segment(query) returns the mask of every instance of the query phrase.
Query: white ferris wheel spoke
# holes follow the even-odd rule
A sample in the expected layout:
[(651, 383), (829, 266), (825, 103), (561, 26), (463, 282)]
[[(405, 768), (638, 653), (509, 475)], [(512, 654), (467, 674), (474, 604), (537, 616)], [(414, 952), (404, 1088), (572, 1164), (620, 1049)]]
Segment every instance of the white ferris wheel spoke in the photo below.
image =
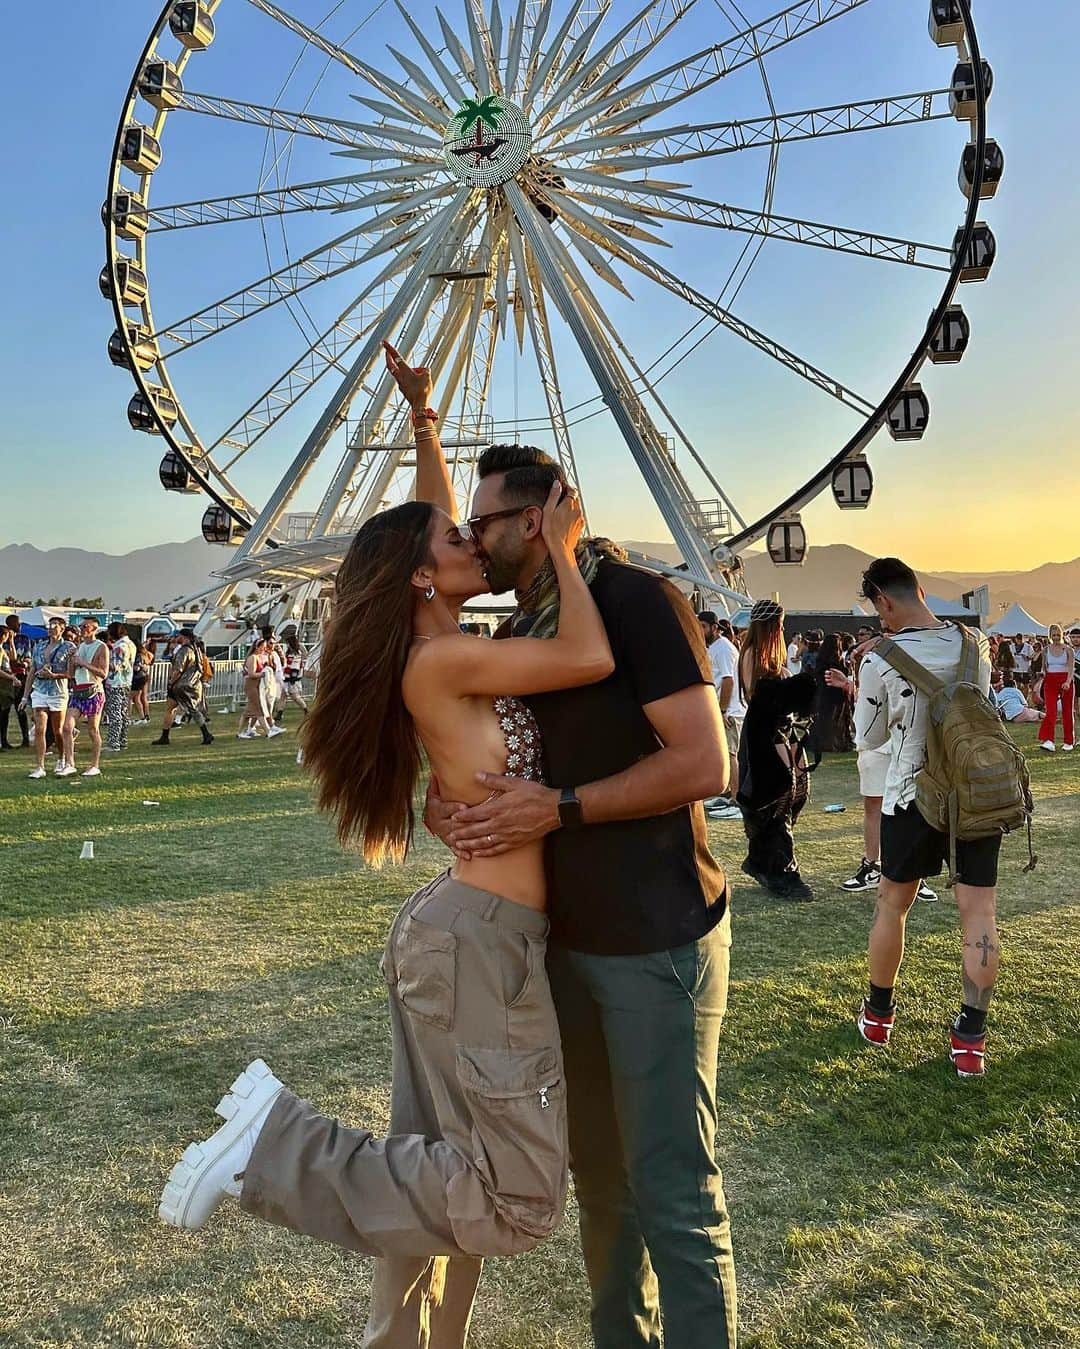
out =
[[(357, 392), (381, 354), (381, 338), (387, 332), (393, 332), (402, 320), (414, 298), (422, 289), (421, 306), (427, 296), (427, 310), (439, 291), (435, 282), (428, 277), (435, 263), (468, 227), (467, 207), (471, 194), (464, 189), (436, 218), (424, 244), (383, 315), (384, 325), (369, 337), (260, 514), (237, 549), (234, 559), (239, 562), (263, 546), (346, 415)], [(356, 455), (347, 452), (324, 499), (312, 532), (325, 533), (350, 476)]]
[(407, 127), (368, 124), (263, 106), (216, 95), (185, 91), (177, 109), (314, 138), (351, 147), (367, 146), (381, 153), (376, 157), (399, 158), (407, 151), (421, 149), (435, 155), (441, 152), (441, 141)]
[(508, 97), (512, 99), (516, 97), (524, 47), (525, 28), (527, 19), (529, 0), (518, 0), (516, 12), (511, 22), (508, 35), (505, 80), (505, 90)]
[(635, 377), (635, 387), (648, 393), (678, 438), (683, 444), (700, 470), (717, 494), (724, 507), (742, 528), (746, 522), (706, 462), (697, 451), (687, 434), (662, 398), (648, 375), (641, 367), (624, 341), (605, 307), (593, 303), (596, 318), (604, 327), (609, 339), (618, 350)]
[(672, 106), (706, 89), (727, 75), (800, 38), (865, 4), (868, 0), (801, 0), (796, 4), (788, 7), (720, 44), (704, 49), (649, 75), (634, 83), (590, 101), (549, 128), (550, 134), (563, 134), (617, 106), (627, 108), (627, 117), (638, 118), (641, 97), (654, 90), (662, 96), (651, 105), (656, 110)]
[[(647, 128), (593, 135), (560, 145), (560, 153), (568, 156), (601, 154), (596, 166), (615, 171), (634, 168), (673, 165), (715, 155), (783, 144), (950, 118), (947, 89), (856, 102), (763, 117), (698, 126), (687, 123), (679, 127)], [(649, 146), (648, 153), (625, 155), (618, 152), (638, 146)]]
[[(523, 75), (525, 89), (527, 90), (541, 58), (544, 40), (550, 23), (552, 8), (551, 0), (541, 0), (539, 7), (531, 16), (531, 30), (527, 57), (525, 59)], [(525, 12), (526, 17), (534, 7), (530, 2)], [(523, 40), (525, 31), (523, 27), (522, 34)]]
[(790, 350), (734, 315), (723, 306), (707, 297), (633, 245), (625, 236), (580, 209), (570, 199), (546, 188), (545, 193), (571, 226), (570, 242), (577, 243), (575, 235), (594, 236), (617, 258), (724, 326), (814, 385), (855, 410), (867, 415), (874, 410), (874, 405)]
[[(330, 327), (317, 337), (287, 370), (227, 428), (207, 450), (211, 454), (222, 445), (236, 452), (223, 467), (226, 472), (331, 369), (346, 373), (340, 363), (342, 356), (380, 324), (390, 298), (389, 283), (409, 266), (410, 256), (403, 253), (393, 259), (346, 308)], [(432, 221), (416, 239), (420, 245), (434, 226)]]
[(420, 120), (441, 134), (445, 121), (443, 111), (384, 75), (340, 46), (334, 43), (270, 0), (248, 0), (249, 3), (319, 51), (341, 64), (352, 73), (364, 79), (374, 88), (415, 115)]
[[(522, 103), (526, 112), (530, 111), (536, 99), (542, 91), (551, 72), (560, 58), (564, 44), (569, 36), (585, 0), (571, 0), (568, 11), (545, 53), (541, 55), (536, 39), (536, 34), (539, 30), (539, 23), (534, 31), (534, 43), (532, 57), (537, 62), (535, 68), (531, 70)], [(546, 0), (543, 8), (546, 12), (550, 7), (550, 0)]]
[(387, 49), (402, 68), (405, 73), (428, 98), (434, 106), (444, 109), (444, 115), (449, 119), (451, 111), (446, 102), (445, 94), (439, 90), (420, 65), (388, 43)]
[(679, 4), (670, 18), (630, 53), (610, 68), (608, 62), (630, 35), (657, 6), (656, 0), (648, 0), (647, 4), (595, 52), (591, 54), (588, 67), (575, 69), (569, 60), (561, 73), (562, 81), (554, 89), (549, 99), (536, 115), (536, 122), (540, 126), (580, 88), (590, 77), (597, 83), (603, 82), (605, 86), (619, 79), (643, 61), (677, 25), (697, 0), (689, 0)]
[[(608, 14), (608, 8), (605, 4), (595, 17), (587, 23), (572, 43), (561, 62), (559, 73), (566, 83), (576, 85), (575, 77), (580, 74), (584, 80), (600, 61), (599, 54), (590, 54), (590, 47)], [(536, 122), (541, 123), (552, 101), (560, 101), (557, 88), (546, 106), (534, 115)], [(583, 65), (587, 57), (589, 64)]]
[(370, 221), (347, 231), (329, 243), (272, 272), (221, 300), (215, 302), (156, 332), (154, 339), (165, 338), (174, 344), (173, 356), (263, 312), (321, 282), (372, 260), (383, 253), (409, 241), (421, 222), (410, 219), (386, 231), (372, 244), (363, 249), (363, 241), (370, 232), (399, 215), (401, 210), (395, 206)]
[(474, 0), (462, 0), (466, 21), (472, 57), (473, 70), (479, 92), (482, 97), (497, 92), (493, 89), (489, 57), (485, 50)]
[(499, 0), (491, 0), (491, 11), (488, 29), (492, 54), (492, 65), (495, 72), (501, 75), (502, 67), (502, 45), (504, 33), (504, 25)]
[[(408, 459), (414, 448), (407, 408), (397, 408), (388, 415), (386, 406), (398, 390), (393, 380), (385, 372), (350, 444), (354, 467), (333, 518), (332, 530), (345, 529), (361, 495), (366, 498), (360, 515), (365, 518), (385, 500), (396, 479), (408, 468)], [(444, 292), (425, 314), (414, 338), (409, 337), (405, 348), (431, 370), (433, 380), (444, 389), (438, 411), (445, 424), (463, 371), (461, 336), (473, 306), (467, 294), (456, 300)], [(453, 436), (447, 438), (452, 450)], [(372, 436), (379, 438), (372, 446)]]
[[(745, 233), (895, 263), (943, 272), (951, 270), (951, 251), (947, 247), (765, 212), (744, 209), (652, 185), (606, 181), (596, 174), (605, 189), (603, 194), (579, 192), (573, 195), (592, 208), (602, 208), (632, 219), (643, 210), (654, 221), (668, 220)], [(563, 177), (586, 180), (588, 174), (565, 170)], [(635, 199), (634, 205), (610, 195), (614, 190)]]
[(667, 451), (666, 438), (658, 431), (597, 321), (595, 300), (567, 250), (517, 184), (511, 181), (504, 188), (518, 222), (536, 258), (543, 282), (575, 339), (634, 458), (692, 574), (709, 577), (714, 563), (698, 523), (698, 504)]
[(473, 63), (453, 28), (447, 21), (440, 9), (436, 6), (434, 11), (442, 33), (446, 48), (457, 64), (461, 77), (468, 83), (474, 83), (479, 89), (479, 77), (474, 74)]
[(523, 306), (540, 382), (548, 409), (556, 456), (574, 486), (580, 486), (554, 349), (547, 317), (542, 285), (535, 263), (527, 253), (527, 247), (516, 224), (507, 233), (514, 264), (516, 289)]
[[(416, 172), (412, 165), (395, 170), (398, 180), (378, 192), (370, 192), (370, 186), (385, 184), (389, 171), (385, 170), (280, 187), (231, 196), (149, 207), (150, 233), (189, 228), (256, 218), (268, 218), (301, 211), (317, 211), (405, 202), (412, 197), (403, 184), (415, 182)], [(453, 191), (453, 184), (444, 185), (444, 196)]]
[(402, 212), (412, 214), (443, 198), (453, 194), (456, 190), (453, 182), (448, 180), (429, 187), (424, 187), (410, 195), (392, 192), (375, 194), (346, 201), (336, 209), (340, 214), (381, 204), (385, 201), (397, 203), (393, 214), (383, 213), (379, 225), (368, 224), (369, 229), (383, 228), (382, 221), (391, 222), (399, 218)]
[(447, 95), (457, 104), (464, 100), (467, 96), (464, 88), (443, 60), (439, 53), (430, 42), (423, 30), (416, 22), (401, 0), (395, 0), (396, 5), (429, 65), (437, 74), (442, 81)]

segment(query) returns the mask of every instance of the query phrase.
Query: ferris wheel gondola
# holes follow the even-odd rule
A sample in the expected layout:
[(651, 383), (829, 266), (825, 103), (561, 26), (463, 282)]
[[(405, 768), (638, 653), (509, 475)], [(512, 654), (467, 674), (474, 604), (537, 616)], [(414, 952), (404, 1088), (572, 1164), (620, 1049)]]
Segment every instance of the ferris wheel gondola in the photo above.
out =
[[(490, 415), (495, 363), (503, 346), (532, 353), (550, 444), (573, 480), (580, 478), (573, 426), (603, 407), (638, 468), (694, 580), (733, 606), (745, 598), (740, 554), (762, 539), (781, 566), (801, 563), (809, 547), (800, 512), (829, 487), (840, 509), (867, 506), (873, 481), (865, 451), (882, 428), (898, 440), (920, 439), (928, 429), (931, 405), (917, 378), (923, 363), (956, 364), (970, 343), (971, 326), (954, 298), (958, 286), (989, 275), (997, 242), (978, 210), (1003, 180), (1004, 156), (985, 128), (993, 72), (980, 54), (968, 0), (931, 0), (928, 31), (937, 46), (955, 45), (959, 58), (946, 84), (928, 91), (783, 111), (775, 106), (766, 63), (781, 47), (797, 52), (868, 5), (868, 0), (801, 0), (753, 22), (733, 3), (715, 2), (734, 28), (730, 37), (697, 48), (683, 0), (652, 0), (631, 15), (573, 0), (464, 1), (457, 26), (432, 5), (429, 22), (400, 2), (387, 64), (352, 49), (349, 34), (304, 13), (309, 0), (171, 0), (161, 12), (137, 61), (116, 135), (104, 215), (107, 261), (100, 284), (116, 315), (109, 359), (132, 372), (131, 426), (163, 436), (169, 447), (160, 478), (168, 490), (205, 493), (204, 537), (239, 547), (221, 579), (258, 570), (311, 582), (334, 566), (353, 530), (372, 512), (410, 492), (411, 442), (380, 364), (380, 338), (388, 333), (436, 372), (456, 489), (466, 497), (476, 456), (495, 434)], [(730, 334), (846, 410), (858, 424), (804, 482), (748, 523), (659, 385), (680, 353), (712, 334)], [(737, 312), (733, 304), (767, 241), (909, 268), (936, 288), (930, 319), (888, 389), (867, 397)], [(968, 210), (950, 245), (777, 213), (772, 202), (781, 147), (955, 120), (969, 124), (958, 179)], [(281, 91), (260, 101), (195, 90), (188, 64), (213, 60), (217, 31), (248, 18), (303, 58), (324, 61), (308, 96), (289, 108)], [(158, 204), (171, 170), (165, 126), (174, 117), (204, 126), (262, 129), (265, 167), (255, 188)], [(187, 232), (242, 222), (281, 232), (283, 256), (265, 272), (191, 308), (187, 285), (170, 281), (170, 246)], [(249, 340), (265, 360), (258, 324), (287, 311), (304, 337), (285, 368), (228, 407), (234, 379), (218, 380), (211, 401), (222, 429), (204, 435), (199, 400), (184, 384), (189, 355)], [(659, 328), (685, 315), (663, 357), (646, 362), (633, 352), (608, 298), (641, 297), (670, 306)], [(733, 206), (710, 191), (721, 157), (762, 153), (761, 206)], [(741, 70), (759, 75), (768, 114), (721, 119), (721, 93)], [(561, 371), (570, 350), (593, 379), (598, 403), (567, 408)], [(723, 237), (739, 248), (722, 289), (701, 273)], [(293, 450), (268, 482), (261, 455), (289, 418)], [(302, 399), (325, 380), (336, 387), (312, 417), (295, 419)], [(301, 146), (310, 165), (327, 155), (322, 175), (290, 176)], [(163, 321), (153, 311), (159, 298), (174, 311)], [(315, 482), (325, 451), (331, 467)]]

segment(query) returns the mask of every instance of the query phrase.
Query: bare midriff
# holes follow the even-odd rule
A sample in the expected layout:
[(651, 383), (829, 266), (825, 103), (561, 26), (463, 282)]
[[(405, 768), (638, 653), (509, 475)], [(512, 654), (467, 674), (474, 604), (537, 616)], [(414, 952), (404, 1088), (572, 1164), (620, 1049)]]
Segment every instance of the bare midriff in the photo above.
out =
[[(479, 771), (503, 776), (507, 770), (507, 748), (503, 729), (490, 697), (470, 697), (439, 706), (430, 720), (415, 716), (417, 728), (443, 799), (476, 806), (490, 797), (490, 792), (475, 780)], [(546, 909), (546, 889), (542, 840), (492, 858), (455, 859), (451, 874), (460, 881), (537, 910)]]

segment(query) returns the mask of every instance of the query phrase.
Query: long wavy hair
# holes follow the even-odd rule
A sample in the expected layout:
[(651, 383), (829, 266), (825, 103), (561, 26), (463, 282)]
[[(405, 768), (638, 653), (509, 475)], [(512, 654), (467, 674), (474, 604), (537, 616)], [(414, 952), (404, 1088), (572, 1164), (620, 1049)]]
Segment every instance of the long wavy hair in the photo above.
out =
[(829, 633), (823, 640), (817, 662), (817, 672), (821, 677), (821, 682), (824, 682), (824, 674), (827, 669), (833, 669), (843, 671), (845, 667), (841, 646), (841, 633)]
[(413, 637), (413, 618), (420, 594), (410, 581), (416, 568), (431, 563), (432, 505), (414, 501), (373, 516), (357, 534), (337, 575), (335, 607), (323, 641), (316, 701), (301, 730), (305, 765), (316, 780), (319, 807), (336, 815), (337, 836), (343, 847), (358, 844), (366, 860), (374, 866), (404, 858), (415, 826), (414, 793), (423, 762), (414, 723), (402, 696), (402, 680)]
[[(786, 663), (786, 647), (784, 637), (784, 615), (782, 611), (769, 619), (750, 621), (741, 649), (739, 667), (739, 683), (743, 702), (748, 703), (754, 692), (758, 679), (763, 676), (779, 677), (783, 671)], [(742, 673), (745, 656), (749, 653), (750, 678), (748, 682), (744, 684)]]

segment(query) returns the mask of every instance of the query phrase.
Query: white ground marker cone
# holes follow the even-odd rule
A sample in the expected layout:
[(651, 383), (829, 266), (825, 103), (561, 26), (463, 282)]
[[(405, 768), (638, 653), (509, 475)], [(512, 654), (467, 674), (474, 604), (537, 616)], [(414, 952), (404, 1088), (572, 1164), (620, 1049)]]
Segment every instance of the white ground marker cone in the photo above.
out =
[(94, 844), (92, 840), (88, 840), (83, 843), (80, 855), (79, 860), (94, 860)]

